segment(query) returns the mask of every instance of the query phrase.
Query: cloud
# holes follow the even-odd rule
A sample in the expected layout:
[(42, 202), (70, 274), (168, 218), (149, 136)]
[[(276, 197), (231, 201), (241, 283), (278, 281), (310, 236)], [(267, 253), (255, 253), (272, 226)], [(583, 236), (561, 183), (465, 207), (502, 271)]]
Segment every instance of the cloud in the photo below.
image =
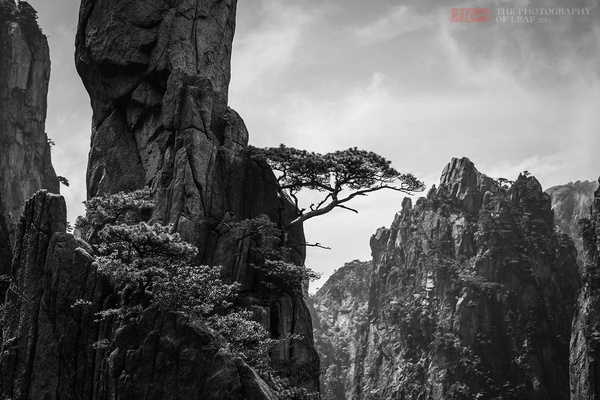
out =
[(425, 27), (429, 27), (436, 24), (435, 18), (431, 16), (420, 16), (415, 13), (406, 5), (394, 6), (386, 13), (373, 22), (356, 30), (356, 35), (360, 43), (364, 45), (372, 44), (389, 40), (420, 29)]
[[(251, 22), (251, 27), (244, 27), (244, 33), (241, 37), (239, 33), (234, 40), (234, 51), (232, 57), (232, 91), (239, 91), (253, 90), (272, 80), (289, 68), (291, 64), (300, 61), (300, 55), (299, 48), (302, 44), (305, 37), (305, 32), (316, 17), (314, 10), (307, 10), (295, 4), (273, 0), (262, 0), (249, 4), (239, 3), (238, 8), (253, 7), (252, 13), (261, 15), (260, 20)], [(239, 13), (247, 11), (241, 9)], [(247, 21), (251, 19), (246, 17)]]
[[(598, 79), (598, 65), (600, 61), (600, 15), (597, 5), (590, 15), (570, 16), (552, 16), (552, 22), (516, 23), (472, 23), (440, 24), (437, 34), (439, 51), (446, 56), (455, 75), (464, 84), (476, 85), (482, 88), (487, 87), (494, 83), (536, 86), (545, 85), (555, 87), (559, 85), (568, 85), (579, 79)], [(499, 8), (516, 10), (535, 6), (531, 4), (508, 5), (498, 4)], [(549, 4), (546, 8), (558, 7), (558, 4)], [(570, 7), (577, 6), (573, 4), (564, 4)]]

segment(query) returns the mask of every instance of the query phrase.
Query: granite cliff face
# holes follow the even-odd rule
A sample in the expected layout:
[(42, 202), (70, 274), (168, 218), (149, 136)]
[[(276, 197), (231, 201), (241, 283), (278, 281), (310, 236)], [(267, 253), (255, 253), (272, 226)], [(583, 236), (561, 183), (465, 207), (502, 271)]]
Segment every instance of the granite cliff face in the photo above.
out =
[(352, 385), (354, 378), (354, 361), (357, 351), (356, 346), (358, 342), (358, 328), (366, 322), (370, 280), (372, 265), (370, 261), (364, 262), (355, 260), (346, 264), (335, 272), (310, 300), (313, 315), (315, 346), (321, 357), (321, 368), (323, 372), (321, 379), (321, 394), (323, 400), (344, 400), (350, 398)]
[[(247, 263), (252, 245), (250, 236), (230, 229), (231, 223), (265, 215), (275, 222), (288, 220), (295, 214), (291, 203), (278, 198), (273, 173), (267, 165), (252, 161), (246, 154), (248, 133), (241, 117), (227, 106), (231, 50), (235, 24), (236, 0), (131, 1), (113, 0), (82, 0), (76, 43), (76, 63), (78, 71), (90, 96), (93, 110), (92, 135), (87, 177), (88, 197), (148, 187), (155, 190), (154, 222), (173, 224), (182, 237), (199, 248), (199, 262), (224, 266), (228, 279), (240, 282), (245, 295), (242, 303), (252, 308), (277, 339), (299, 333), (303, 338), (279, 347), (271, 356), (277, 362), (289, 363), (315, 373), (303, 383), (309, 389), (318, 389), (318, 357), (313, 346), (311, 318), (301, 292), (264, 299), (255, 294), (262, 277)], [(299, 243), (288, 259), (300, 266), (304, 263), (304, 232), (299, 228), (289, 234), (293, 243)]]
[(573, 238), (578, 254), (578, 265), (583, 266), (583, 240), (581, 236), (581, 228), (579, 224), (579, 220), (588, 217), (594, 196), (594, 192), (598, 187), (598, 183), (590, 181), (578, 181), (574, 183), (571, 182), (565, 185), (554, 186), (545, 191), (552, 197), (552, 206), (555, 216), (555, 221), (558, 227), (565, 233), (569, 235)]
[(59, 183), (50, 160), (50, 147), (45, 130), (50, 63), (47, 40), (37, 25), (35, 18), (35, 11), (26, 3), (20, 3), (18, 7), (12, 0), (0, 0), (0, 78), (0, 156), (0, 191), (4, 207), (3, 216), (10, 225), (19, 218), (24, 201), (42, 187), (59, 194)]
[(577, 291), (580, 285), (573, 242), (568, 236), (555, 230), (550, 198), (535, 178), (522, 175), (512, 184), (496, 181), (478, 172), (467, 158), (453, 160), (443, 171), (439, 187), (431, 189), (426, 198), (419, 199), (414, 207), (408, 198), (389, 229), (381, 229), (372, 237), (373, 267), (367, 323), (361, 329), (356, 360), (353, 399), (495, 399), (564, 399), (569, 397), (569, 338)]
[(570, 360), (571, 400), (590, 400), (598, 398), (600, 394), (600, 361), (599, 357), (600, 345), (600, 294), (597, 290), (600, 286), (600, 189), (596, 189), (592, 200), (591, 215), (585, 219), (582, 225), (583, 257), (582, 282), (582, 289), (579, 294), (578, 305), (573, 321)]
[[(87, 244), (66, 233), (66, 209), (63, 197), (40, 191), (27, 202), (17, 230), (17, 243), (3, 322), (4, 339), (0, 355), (0, 393), (7, 398), (23, 400), (74, 399), (244, 399), (275, 400), (275, 396), (264, 382), (245, 364), (220, 350), (208, 329), (198, 322), (192, 322), (182, 313), (165, 313), (154, 307), (130, 312), (122, 318), (110, 316), (103, 320), (94, 313), (117, 306), (118, 297), (108, 279), (99, 272)], [(73, 306), (78, 302), (88, 302), (79, 306)]]

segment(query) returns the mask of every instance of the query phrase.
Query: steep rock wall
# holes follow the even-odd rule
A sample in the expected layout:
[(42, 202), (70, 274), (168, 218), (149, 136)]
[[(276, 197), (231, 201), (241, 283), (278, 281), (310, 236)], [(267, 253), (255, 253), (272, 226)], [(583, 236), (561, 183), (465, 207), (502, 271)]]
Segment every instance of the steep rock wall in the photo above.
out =
[(17, 7), (12, 0), (0, 0), (0, 191), (0, 232), (0, 275), (7, 274), (10, 267), (11, 249), (4, 239), (7, 235), (14, 241), (12, 233), (16, 222), (21, 213), (21, 208), (26, 199), (42, 187), (55, 193), (59, 193), (59, 184), (51, 162), (50, 147), (45, 130), (48, 85), (50, 72), (50, 62), (47, 40), (38, 27), (30, 8), (24, 5)]
[(583, 249), (582, 289), (579, 294), (577, 310), (574, 317), (571, 341), (570, 366), (571, 394), (571, 400), (588, 400), (597, 399), (600, 395), (600, 294), (598, 290), (600, 286), (600, 189), (597, 189), (594, 194), (591, 209), (590, 217), (585, 220), (582, 233)]
[(433, 189), (413, 207), (410, 201), (406, 201), (389, 229), (380, 229), (371, 239), (374, 266), (370, 291), (368, 324), (363, 326), (356, 360), (353, 399), (398, 399), (413, 398), (437, 400), (462, 399), (565, 399), (569, 397), (569, 339), (576, 294), (580, 284), (573, 242), (566, 234), (555, 231), (550, 199), (535, 178), (522, 175), (510, 186), (479, 173), (467, 158), (453, 160), (443, 171), (439, 187)]
[(351, 398), (351, 391), (354, 378), (354, 360), (357, 352), (358, 334), (358, 327), (366, 322), (369, 293), (369, 288), (372, 265), (370, 261), (362, 262), (357, 259), (344, 265), (335, 272), (310, 300), (310, 305), (313, 312), (315, 346), (321, 358), (321, 368), (323, 372), (321, 379), (321, 392), (323, 400), (344, 400)]
[[(318, 357), (313, 347), (311, 318), (300, 290), (295, 294), (267, 300), (255, 298), (254, 292), (262, 276), (247, 264), (250, 241), (230, 231), (230, 223), (266, 214), (273, 222), (288, 220), (295, 215), (292, 205), (278, 198), (272, 171), (267, 165), (251, 161), (245, 152), (248, 141), (248, 133), (241, 117), (227, 106), (231, 50), (235, 24), (236, 0), (184, 0), (175, 2), (164, 0), (82, 0), (76, 43), (76, 63), (78, 71), (90, 96), (93, 110), (92, 134), (87, 176), (88, 197), (136, 189), (148, 186), (156, 190), (153, 220), (166, 224), (173, 224), (182, 237), (199, 247), (199, 262), (224, 266), (229, 279), (238, 281), (247, 295), (244, 302), (258, 310), (276, 338), (298, 333), (305, 339), (293, 341), (273, 352), (273, 359), (318, 371)], [(289, 260), (301, 266), (304, 261), (304, 232), (300, 228), (290, 233), (291, 241), (298, 244)], [(318, 377), (314, 374), (305, 385), (312, 389), (318, 388)]]
[(50, 73), (50, 61), (47, 40), (35, 22), (25, 16), (26, 11), (20, 11), (11, 0), (1, 0), (0, 29), (0, 43), (2, 56), (0, 60), (0, 148), (0, 190), (6, 210), (16, 222), (21, 213), (21, 207), (26, 199), (42, 187), (55, 193), (59, 193), (59, 184), (50, 160), (50, 147), (45, 130), (48, 86)]
[(581, 229), (579, 225), (579, 220), (589, 216), (590, 207), (594, 198), (594, 192), (598, 187), (598, 183), (591, 181), (576, 181), (578, 182), (555, 186), (545, 190), (551, 196), (552, 202), (552, 206), (555, 216), (555, 221), (558, 227), (565, 233), (569, 235), (573, 238), (578, 254), (577, 260), (580, 267), (583, 265), (583, 241), (581, 235)]
[[(122, 318), (111, 316), (99, 321), (95, 313), (116, 306), (117, 297), (106, 277), (98, 272), (87, 244), (66, 233), (66, 209), (63, 197), (40, 191), (26, 203), (23, 215), (19, 221), (11, 285), (8, 292), (3, 330), (4, 339), (0, 355), (0, 394), (16, 400), (105, 399), (245, 399), (274, 400), (275, 396), (264, 382), (243, 362), (226, 354), (215, 345), (215, 339), (201, 323), (191, 321), (181, 313), (165, 313), (155, 307), (129, 313)], [(77, 301), (88, 303), (74, 307)]]

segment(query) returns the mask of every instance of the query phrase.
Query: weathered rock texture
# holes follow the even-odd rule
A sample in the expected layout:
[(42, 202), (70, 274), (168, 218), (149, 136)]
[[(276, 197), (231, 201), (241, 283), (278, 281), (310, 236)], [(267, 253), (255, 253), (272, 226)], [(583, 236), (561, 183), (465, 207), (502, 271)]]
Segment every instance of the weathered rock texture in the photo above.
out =
[[(66, 209), (63, 197), (40, 191), (26, 203), (24, 213), (19, 222), (14, 262), (12, 266), (12, 281), (7, 297), (8, 318), (4, 322), (4, 339), (0, 356), (0, 393), (13, 400), (57, 399), (233, 399), (275, 399), (274, 394), (255, 372), (238, 359), (233, 359), (215, 345), (215, 339), (203, 325), (192, 322), (181, 313), (165, 313), (154, 307), (128, 314), (123, 318), (109, 317), (99, 322), (95, 312), (116, 306), (117, 297), (104, 275), (98, 273), (87, 244), (66, 233)], [(83, 300), (87, 305), (73, 306), (79, 300)]]
[(564, 232), (573, 238), (578, 253), (577, 260), (580, 267), (583, 265), (582, 254), (583, 256), (583, 241), (581, 235), (581, 228), (579, 224), (580, 219), (588, 217), (590, 208), (594, 196), (594, 192), (598, 187), (598, 183), (591, 181), (578, 181), (574, 183), (571, 182), (565, 185), (554, 186), (545, 191), (552, 197), (552, 208), (554, 212), (556, 225)]
[(431, 189), (426, 198), (420, 199), (413, 208), (407, 199), (390, 228), (378, 230), (371, 240), (374, 266), (370, 291), (368, 323), (362, 327), (356, 362), (353, 398), (358, 399), (569, 399), (569, 341), (576, 294), (580, 284), (573, 241), (565, 234), (555, 231), (550, 199), (535, 178), (521, 175), (512, 186), (499, 183), (478, 172), (467, 158), (453, 160), (443, 171), (439, 187)]
[(12, 255), (10, 239), (10, 233), (9, 224), (7, 220), (7, 215), (4, 211), (5, 209), (3, 205), (1, 191), (0, 194), (0, 275), (7, 275), (9, 272), (12, 259)]
[[(243, 240), (230, 231), (231, 222), (249, 219), (265, 213), (274, 222), (290, 217), (294, 210), (289, 203), (279, 200), (270, 168), (250, 160), (245, 153), (248, 140), (248, 132), (240, 116), (227, 106), (231, 50), (235, 24), (236, 0), (131, 1), (115, 0), (82, 0), (76, 44), (76, 62), (78, 71), (90, 96), (93, 110), (92, 136), (87, 175), (88, 197), (151, 186), (156, 191), (154, 221), (174, 225), (183, 238), (198, 246), (200, 262), (224, 266), (229, 278), (241, 282), (251, 304), (264, 318), (276, 338), (297, 333), (305, 338), (275, 352), (273, 358), (318, 370), (318, 358), (312, 344), (312, 326), (308, 309), (300, 293), (264, 301), (256, 299), (252, 293), (260, 282), (260, 275), (247, 265), (250, 239)], [(299, 244), (290, 260), (300, 265), (304, 262), (304, 237), (301, 228), (289, 233), (292, 241)], [(318, 379), (314, 375), (306, 385), (316, 390)]]
[(578, 305), (573, 322), (570, 359), (571, 400), (590, 400), (599, 398), (600, 394), (600, 294), (598, 290), (600, 286), (600, 189), (597, 189), (594, 195), (591, 208), (591, 214), (582, 225), (583, 249), (583, 259), (582, 280), (583, 286), (578, 299)]
[(335, 272), (315, 295), (310, 298), (313, 313), (315, 346), (321, 358), (321, 368), (324, 373), (321, 377), (321, 392), (323, 400), (345, 400), (351, 398), (351, 390), (354, 379), (354, 361), (357, 351), (356, 346), (359, 340), (358, 333), (358, 328), (366, 323), (370, 280), (372, 265), (370, 261), (366, 262), (356, 260), (346, 264)]
[(6, 218), (16, 221), (21, 213), (21, 208), (25, 200), (41, 188), (45, 188), (55, 193), (59, 193), (59, 183), (50, 160), (50, 147), (45, 130), (50, 63), (47, 40), (37, 25), (33, 10), (27, 5), (16, 6), (12, 0), (0, 0), (0, 185), (0, 190), (5, 209), (1, 210)]

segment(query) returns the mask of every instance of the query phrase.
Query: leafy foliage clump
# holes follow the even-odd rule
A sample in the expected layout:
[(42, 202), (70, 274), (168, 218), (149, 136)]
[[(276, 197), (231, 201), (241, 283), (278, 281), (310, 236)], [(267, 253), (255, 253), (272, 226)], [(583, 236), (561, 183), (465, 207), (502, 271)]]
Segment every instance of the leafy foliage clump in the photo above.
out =
[(241, 238), (252, 236), (254, 240), (250, 252), (250, 266), (263, 275), (259, 285), (265, 293), (270, 293), (271, 296), (277, 296), (285, 293), (290, 294), (301, 291), (303, 283), (319, 279), (319, 274), (303, 265), (297, 265), (289, 261), (294, 250), (287, 242), (281, 241), (282, 230), (266, 216), (262, 215), (250, 220), (246, 220), (236, 224), (236, 229), (243, 230), (245, 226), (251, 225), (250, 232)]
[[(295, 340), (300, 338), (290, 337), (277, 340), (272, 338), (267, 327), (256, 321), (252, 312), (235, 306), (240, 287), (238, 283), (226, 283), (222, 276), (221, 267), (199, 265), (194, 261), (198, 249), (181, 239), (172, 227), (149, 223), (153, 205), (151, 190), (146, 189), (128, 193), (120, 193), (108, 196), (93, 198), (86, 202), (86, 216), (78, 218), (75, 229), (89, 242), (95, 252), (99, 270), (110, 277), (120, 294), (119, 308), (101, 311), (98, 316), (102, 318), (112, 315), (124, 315), (129, 311), (141, 309), (151, 304), (159, 304), (163, 310), (184, 312), (194, 320), (201, 321), (214, 332), (221, 347), (235, 356), (240, 357), (276, 388), (281, 399), (309, 399), (299, 395), (286, 379), (279, 377), (270, 365), (269, 352), (283, 340)], [(252, 222), (256, 229), (250, 233), (267, 239), (259, 241), (265, 247), (265, 241), (277, 243), (273, 236), (277, 231), (266, 217), (260, 217)], [(286, 271), (296, 280), (303, 280), (303, 274), (275, 269), (273, 281), (286, 279), (282, 276)], [(272, 250), (257, 250), (265, 260), (277, 252)], [(73, 307), (86, 307), (85, 302), (78, 302)], [(105, 342), (97, 346), (107, 346)], [(235, 228), (241, 229), (242, 223)]]
[[(219, 332), (218, 315), (236, 315), (245, 321), (246, 325), (238, 323), (236, 327), (244, 329), (253, 326), (258, 333), (262, 327), (256, 322), (250, 320), (247, 314), (236, 314), (233, 303), (239, 287), (237, 283), (227, 284), (222, 280), (220, 267), (198, 265), (193, 261), (198, 251), (195, 247), (181, 239), (178, 233), (174, 232), (172, 226), (152, 225), (145, 221), (152, 213), (152, 193), (145, 189), (130, 193), (120, 193), (108, 196), (94, 198), (86, 202), (86, 215), (77, 219), (76, 228), (90, 243), (95, 251), (99, 270), (110, 277), (122, 294), (120, 313), (130, 307), (145, 306), (151, 303), (159, 303), (165, 310), (182, 311), (194, 317), (203, 319), (210, 327)], [(244, 348), (243, 343), (235, 342), (244, 334), (232, 332), (229, 336), (229, 340), (234, 342), (230, 347), (239, 350)]]
[(84, 239), (93, 245), (97, 243), (99, 239), (99, 234), (106, 225), (134, 225), (141, 221), (148, 221), (151, 215), (153, 207), (153, 198), (152, 191), (148, 189), (143, 189), (129, 193), (122, 192), (108, 196), (98, 197), (93, 198), (85, 202), (86, 214), (77, 218), (76, 223), (76, 228)]

